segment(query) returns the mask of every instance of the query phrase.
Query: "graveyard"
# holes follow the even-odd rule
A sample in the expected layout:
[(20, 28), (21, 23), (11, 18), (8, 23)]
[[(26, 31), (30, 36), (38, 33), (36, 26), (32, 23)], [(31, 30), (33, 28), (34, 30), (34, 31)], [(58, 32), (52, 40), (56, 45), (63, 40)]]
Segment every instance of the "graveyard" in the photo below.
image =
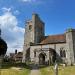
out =
[(75, 0), (0, 0), (0, 75), (75, 75), (75, 9)]
[[(13, 66), (9, 68), (4, 69), (6, 68), (2, 69), (0, 69), (0, 75), (17, 75), (15, 74), (20, 75), (30, 75), (31, 69), (24, 67), (25, 68), (17, 67), (13, 67)], [(70, 66), (62, 67), (64, 66), (59, 66), (58, 69), (58, 75), (75, 75), (75, 66)], [(55, 75), (54, 72), (54, 66), (47, 66), (49, 67), (40, 68), (39, 70), (41, 74), (42, 75)], [(36, 75), (36, 74), (35, 73), (35, 75)]]

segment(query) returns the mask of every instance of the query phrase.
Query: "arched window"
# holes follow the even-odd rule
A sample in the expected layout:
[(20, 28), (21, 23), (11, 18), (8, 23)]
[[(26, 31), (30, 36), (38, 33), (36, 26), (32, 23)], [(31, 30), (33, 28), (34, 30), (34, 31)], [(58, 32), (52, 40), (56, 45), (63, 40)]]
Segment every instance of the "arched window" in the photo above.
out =
[(64, 51), (60, 50), (60, 57), (63, 57), (63, 52)]
[(29, 30), (33, 29), (32, 28), (32, 25), (29, 25)]
[(63, 57), (66, 57), (66, 53), (64, 49), (63, 52)]
[(34, 51), (34, 57), (36, 57), (36, 51)]
[(60, 57), (66, 57), (66, 54), (65, 49), (64, 51), (62, 47), (60, 50)]

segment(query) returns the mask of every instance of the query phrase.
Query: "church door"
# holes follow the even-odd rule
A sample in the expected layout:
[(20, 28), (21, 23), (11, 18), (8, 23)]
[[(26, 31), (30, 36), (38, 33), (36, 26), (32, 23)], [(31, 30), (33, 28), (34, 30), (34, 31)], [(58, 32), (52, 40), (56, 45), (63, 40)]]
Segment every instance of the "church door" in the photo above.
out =
[(39, 63), (40, 65), (44, 65), (45, 63), (45, 54), (41, 53), (39, 55)]

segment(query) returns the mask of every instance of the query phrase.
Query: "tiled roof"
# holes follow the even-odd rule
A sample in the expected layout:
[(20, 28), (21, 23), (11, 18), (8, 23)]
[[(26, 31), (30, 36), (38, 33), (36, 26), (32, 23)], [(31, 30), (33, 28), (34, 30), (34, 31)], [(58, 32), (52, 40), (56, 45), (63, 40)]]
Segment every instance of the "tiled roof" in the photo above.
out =
[(45, 36), (42, 40), (40, 44), (50, 44), (61, 43), (65, 43), (66, 41), (66, 39), (65, 34), (59, 34), (61, 35), (57, 35)]
[(24, 56), (23, 55), (23, 53), (22, 52), (18, 52), (15, 56), (17, 58)]

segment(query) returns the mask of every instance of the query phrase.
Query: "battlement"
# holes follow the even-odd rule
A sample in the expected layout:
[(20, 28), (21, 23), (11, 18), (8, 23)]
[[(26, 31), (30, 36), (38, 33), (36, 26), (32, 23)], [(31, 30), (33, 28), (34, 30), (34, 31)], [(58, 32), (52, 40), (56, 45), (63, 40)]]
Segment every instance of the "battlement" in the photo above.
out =
[(75, 32), (75, 29), (71, 28), (69, 28), (65, 31), (68, 32)]

